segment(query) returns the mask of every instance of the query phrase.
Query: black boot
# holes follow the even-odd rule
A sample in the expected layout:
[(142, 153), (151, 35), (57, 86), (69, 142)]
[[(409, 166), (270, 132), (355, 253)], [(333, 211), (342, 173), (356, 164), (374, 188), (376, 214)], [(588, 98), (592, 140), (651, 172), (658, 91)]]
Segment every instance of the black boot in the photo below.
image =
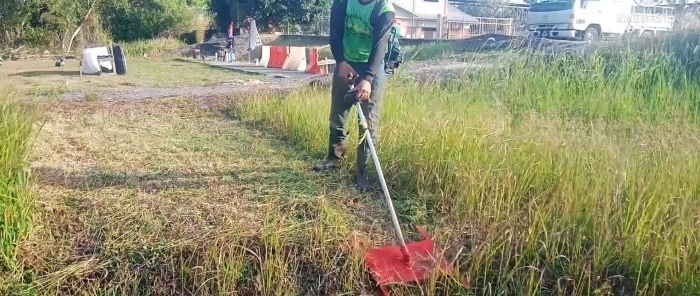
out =
[(356, 184), (357, 188), (360, 193), (365, 193), (370, 191), (374, 188), (372, 183), (365, 172), (360, 172), (356, 177)]
[(357, 166), (356, 184), (358, 191), (361, 193), (369, 192), (373, 189), (374, 185), (369, 179), (367, 161), (366, 153), (360, 152), (357, 163), (358, 168)]
[(333, 170), (337, 168), (339, 163), (339, 160), (335, 159), (328, 159), (323, 162), (315, 165), (314, 165), (313, 169), (318, 172), (323, 172)]

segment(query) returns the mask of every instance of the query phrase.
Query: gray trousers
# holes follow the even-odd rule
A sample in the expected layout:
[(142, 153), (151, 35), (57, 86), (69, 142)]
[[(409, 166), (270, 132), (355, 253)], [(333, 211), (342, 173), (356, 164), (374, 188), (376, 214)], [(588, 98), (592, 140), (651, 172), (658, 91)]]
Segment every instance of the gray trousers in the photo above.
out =
[[(344, 152), (347, 146), (348, 130), (348, 123), (350, 112), (354, 104), (344, 98), (350, 87), (346, 84), (345, 79), (338, 74), (338, 67), (336, 67), (333, 74), (332, 85), (332, 93), (330, 115), (330, 128), (328, 152), (327, 160), (339, 159), (344, 157)], [(380, 116), (387, 75), (382, 65), (380, 73), (374, 78), (371, 86), (372, 90), (369, 101), (361, 103), (363, 113), (365, 115), (372, 140), (376, 147), (379, 141), (378, 131), (380, 124)], [(357, 161), (358, 173), (366, 173), (369, 159), (371, 157), (369, 147), (366, 141), (362, 141), (357, 149)], [(348, 62), (359, 75), (368, 69), (368, 64), (358, 64)], [(358, 117), (359, 134), (360, 138), (366, 131), (359, 124), (359, 119)]]

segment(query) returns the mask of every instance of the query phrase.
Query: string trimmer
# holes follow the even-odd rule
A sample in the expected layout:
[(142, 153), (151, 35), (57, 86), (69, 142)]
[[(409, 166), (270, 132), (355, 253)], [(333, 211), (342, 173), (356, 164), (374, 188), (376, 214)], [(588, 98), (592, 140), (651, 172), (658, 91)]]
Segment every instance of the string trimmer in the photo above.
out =
[[(393, 245), (370, 249), (365, 253), (365, 265), (371, 272), (382, 294), (386, 296), (391, 295), (387, 285), (401, 283), (422, 283), (434, 273), (437, 268), (447, 272), (451, 271), (450, 264), (438, 251), (434, 242), (429, 234), (421, 227), (415, 227), (422, 236), (423, 240), (406, 244), (399, 223), (384, 177), (374, 144), (370, 135), (367, 122), (358, 99), (354, 98), (361, 127), (365, 130), (364, 137), (369, 148), (378, 175), (385, 200), (387, 204), (399, 246)], [(350, 92), (347, 96), (355, 96), (354, 92)]]

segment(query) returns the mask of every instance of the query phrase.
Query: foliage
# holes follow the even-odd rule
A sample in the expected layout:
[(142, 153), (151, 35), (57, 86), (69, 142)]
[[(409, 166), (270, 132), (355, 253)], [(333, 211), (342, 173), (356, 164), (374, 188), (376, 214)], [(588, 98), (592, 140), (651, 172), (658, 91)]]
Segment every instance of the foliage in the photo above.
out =
[(172, 56), (178, 54), (185, 45), (183, 42), (177, 39), (169, 38), (155, 38), (157, 39), (145, 40), (138, 40), (122, 44), (125, 50), (127, 55), (134, 58), (143, 57), (151, 57), (153, 58), (157, 57)]
[(149, 39), (159, 37), (176, 37), (184, 33), (191, 32), (195, 30), (195, 17), (199, 11), (203, 10), (203, 7), (190, 6), (186, 0), (146, 0), (142, 1), (128, 0), (118, 0), (114, 1), (105, 2), (102, 9), (105, 19), (105, 23), (115, 40), (124, 41), (131, 41), (141, 39)]
[[(257, 1), (247, 0), (242, 1), (234, 0), (212, 0), (212, 9), (220, 16), (216, 22), (221, 30), (226, 30), (231, 20), (241, 23), (247, 18), (251, 17), (255, 19), (259, 29), (270, 29), (282, 27), (290, 23), (302, 25), (308, 24), (314, 22), (320, 16), (328, 14), (332, 0), (314, 0), (300, 1), (278, 0), (261, 0)], [(232, 16), (227, 18), (224, 16)]]
[(31, 30), (33, 26), (30, 23), (34, 20), (33, 15), (37, 14), (41, 6), (39, 1), (35, 0), (4, 0), (0, 2), (0, 44), (14, 45), (16, 41), (20, 41), (25, 38), (31, 35)]
[[(117, 41), (128, 41), (161, 37), (179, 37), (185, 33), (205, 31), (211, 22), (211, 18), (206, 0), (118, 0), (112, 1), (90, 0), (12, 0), (0, 2), (0, 42), (12, 45), (29, 43), (33, 46), (46, 47), (59, 46), (64, 49), (73, 32), (83, 23), (87, 11), (93, 5), (97, 5), (91, 13), (92, 28), (83, 28), (97, 35), (101, 34), (103, 29)], [(93, 40), (96, 36), (84, 36), (87, 42)]]
[(33, 200), (29, 191), (29, 166), (27, 159), (30, 149), (30, 140), (33, 130), (33, 119), (31, 111), (26, 107), (9, 99), (6, 95), (0, 94), (0, 140), (0, 179), (0, 269), (14, 268), (18, 241), (30, 230), (32, 218)]

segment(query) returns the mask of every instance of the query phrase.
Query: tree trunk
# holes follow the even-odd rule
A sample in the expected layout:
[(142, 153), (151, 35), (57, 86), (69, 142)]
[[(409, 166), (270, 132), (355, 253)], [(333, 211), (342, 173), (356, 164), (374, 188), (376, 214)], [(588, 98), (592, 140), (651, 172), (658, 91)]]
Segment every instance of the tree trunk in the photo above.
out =
[(99, 0), (94, 0), (90, 7), (86, 13), (81, 23), (75, 31), (71, 37), (68, 47), (65, 52), (64, 56), (68, 54), (71, 50), (72, 44), (75, 38), (78, 34), (87, 20), (90, 14), (96, 5), (97, 1)]

